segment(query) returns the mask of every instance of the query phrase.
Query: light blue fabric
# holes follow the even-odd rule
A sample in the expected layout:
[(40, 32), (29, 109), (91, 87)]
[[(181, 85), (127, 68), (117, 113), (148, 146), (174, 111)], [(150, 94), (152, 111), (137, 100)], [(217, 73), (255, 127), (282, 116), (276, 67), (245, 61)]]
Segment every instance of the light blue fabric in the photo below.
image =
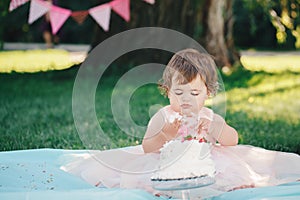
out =
[(77, 177), (71, 175), (59, 169), (59, 168), (64, 161), (59, 159), (69, 154), (76, 153), (86, 153), (86, 151), (47, 149), (37, 149), (35, 150), (13, 151), (0, 153), (0, 199), (14, 200), (27, 199), (51, 200), (54, 199), (70, 199), (74, 200), (85, 199), (118, 200), (122, 199), (143, 200), (147, 199), (151, 200), (166, 199), (156, 197), (142, 190), (113, 189), (101, 188), (96, 188)]
[[(162, 197), (158, 198), (147, 192), (142, 190), (96, 188), (77, 177), (71, 175), (59, 169), (62, 164), (66, 162), (68, 155), (75, 153), (85, 153), (88, 151), (82, 150), (70, 150), (48, 149), (37, 149), (33, 150), (14, 151), (4, 152), (0, 152), (0, 200), (31, 200), (40, 199), (44, 200), (61, 199), (68, 199), (77, 200), (81, 199), (98, 200), (123, 200), (127, 199), (134, 200), (161, 200), (166, 198)], [(245, 189), (228, 192), (213, 198), (213, 200), (221, 200), (228, 199), (232, 200), (249, 199), (270, 199), (274, 200), (281, 199), (300, 199), (300, 182), (292, 183), (271, 187)]]

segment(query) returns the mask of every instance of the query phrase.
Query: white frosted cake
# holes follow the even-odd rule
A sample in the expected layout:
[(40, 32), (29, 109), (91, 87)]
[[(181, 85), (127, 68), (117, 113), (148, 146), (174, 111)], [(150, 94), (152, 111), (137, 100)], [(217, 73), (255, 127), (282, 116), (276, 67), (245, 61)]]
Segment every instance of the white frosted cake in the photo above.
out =
[(199, 142), (198, 140), (187, 140), (183, 141), (177, 140), (173, 140), (166, 143), (160, 150), (160, 154), (159, 167), (152, 177), (152, 181), (164, 181), (190, 179), (208, 176), (214, 177), (215, 170), (215, 166), (213, 160), (211, 159), (210, 148), (211, 144), (203, 142)]

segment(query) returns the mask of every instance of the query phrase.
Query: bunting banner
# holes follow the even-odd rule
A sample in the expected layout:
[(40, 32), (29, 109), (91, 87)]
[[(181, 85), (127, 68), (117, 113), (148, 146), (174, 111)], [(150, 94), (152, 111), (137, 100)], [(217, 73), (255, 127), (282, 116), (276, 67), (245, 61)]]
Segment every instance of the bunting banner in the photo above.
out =
[(10, 1), (9, 10), (10, 12), (17, 8), (18, 7), (24, 4), (30, 0), (12, 0)]
[[(56, 6), (46, 1), (42, 0), (31, 0), (31, 1), (30, 5), (28, 23), (31, 24), (39, 18), (49, 12), (50, 19), (50, 23), (52, 28), (52, 33), (56, 34), (65, 22), (70, 16), (79, 24), (83, 23), (89, 14), (90, 14), (93, 19), (102, 27), (105, 32), (109, 30), (111, 10), (112, 10), (121, 17), (127, 22), (131, 21), (130, 20), (130, 0), (111, 0), (113, 1), (88, 9), (90, 10), (77, 11), (73, 11)], [(9, 11), (11, 11), (24, 4), (30, 0), (11, 0), (10, 2)], [(141, 0), (150, 4), (154, 4), (156, 0)]]
[(109, 26), (111, 10), (111, 6), (109, 4), (105, 4), (103, 5), (102, 5), (89, 9), (89, 13), (95, 20), (103, 29), (103, 30), (107, 31), (109, 30)]
[(113, 11), (117, 13), (119, 15), (126, 21), (128, 22), (130, 19), (130, 0), (114, 0), (108, 4), (112, 5), (111, 6)]
[(41, 0), (31, 0), (30, 7), (28, 23), (31, 24), (39, 18), (45, 14), (50, 10), (51, 5)]
[(71, 15), (71, 16), (74, 20), (75, 21), (80, 25), (84, 22), (87, 17), (89, 13), (87, 10), (83, 10), (85, 11), (73, 11)]
[(155, 0), (143, 0), (146, 2), (153, 5), (154, 3), (155, 5)]
[(69, 17), (71, 14), (71, 10), (66, 9), (55, 6), (52, 5), (50, 11), (50, 22), (53, 34), (56, 34), (57, 32), (61, 27), (64, 23)]

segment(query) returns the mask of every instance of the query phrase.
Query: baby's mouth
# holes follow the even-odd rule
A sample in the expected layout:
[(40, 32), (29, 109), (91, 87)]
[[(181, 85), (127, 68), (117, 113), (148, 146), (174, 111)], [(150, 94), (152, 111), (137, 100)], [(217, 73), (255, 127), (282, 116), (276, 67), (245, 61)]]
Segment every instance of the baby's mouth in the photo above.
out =
[(184, 109), (190, 109), (192, 106), (193, 105), (187, 104), (181, 104), (181, 108)]

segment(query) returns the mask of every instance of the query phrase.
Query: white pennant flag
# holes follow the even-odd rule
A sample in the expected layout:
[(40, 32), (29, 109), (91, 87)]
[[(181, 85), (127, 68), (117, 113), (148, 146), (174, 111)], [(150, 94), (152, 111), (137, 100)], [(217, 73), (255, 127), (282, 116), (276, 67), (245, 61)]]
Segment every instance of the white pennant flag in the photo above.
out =
[(155, 4), (155, 0), (143, 0), (146, 2), (150, 4)]
[(45, 14), (50, 10), (50, 4), (47, 3), (43, 1), (39, 0), (31, 0), (29, 15), (29, 18), (28, 23), (31, 24), (39, 18)]
[(89, 13), (102, 28), (106, 31), (110, 30), (109, 29), (109, 26), (111, 10), (111, 6), (108, 4), (105, 4), (89, 9)]
[(29, 1), (30, 0), (11, 0), (10, 3), (9, 7), (9, 11), (13, 11), (13, 10)]

